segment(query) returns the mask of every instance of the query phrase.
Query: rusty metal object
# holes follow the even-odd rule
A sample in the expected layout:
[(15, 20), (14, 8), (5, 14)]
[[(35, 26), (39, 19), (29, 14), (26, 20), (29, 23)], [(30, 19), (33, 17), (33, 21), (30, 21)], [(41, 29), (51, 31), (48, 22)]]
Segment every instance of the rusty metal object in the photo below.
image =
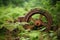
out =
[[(29, 22), (30, 18), (34, 15), (36, 14), (40, 14), (46, 17), (46, 18), (48, 22), (47, 24), (41, 21), (36, 23), (37, 24), (46, 26), (47, 30), (51, 30), (50, 29), (52, 22), (52, 17), (47, 11), (36, 8), (36, 9), (31, 10), (25, 17), (25, 21), (28, 22)], [(37, 19), (36, 21), (38, 21)], [(42, 23), (41, 24), (41, 22), (42, 22)]]
[[(50, 30), (51, 29), (52, 19), (51, 13), (50, 15), (48, 11), (37, 8), (34, 8), (36, 9), (32, 9), (30, 12), (29, 11), (25, 17), (19, 17), (18, 20), (15, 21), (22, 22), (29, 22), (32, 18), (33, 20), (32, 16), (36, 14), (40, 14), (46, 17), (48, 23), (47, 24), (45, 23), (40, 19), (34, 21), (34, 25), (39, 26), (44, 25), (42, 26), (46, 26), (47, 30)], [(29, 24), (29, 27), (28, 25), (24, 25), (25, 27), (24, 28), (30, 29), (31, 28)]]
[(26, 17), (18, 17), (18, 19), (13, 21), (15, 22), (13, 23), (18, 22), (24, 22), (26, 20), (24, 18)]

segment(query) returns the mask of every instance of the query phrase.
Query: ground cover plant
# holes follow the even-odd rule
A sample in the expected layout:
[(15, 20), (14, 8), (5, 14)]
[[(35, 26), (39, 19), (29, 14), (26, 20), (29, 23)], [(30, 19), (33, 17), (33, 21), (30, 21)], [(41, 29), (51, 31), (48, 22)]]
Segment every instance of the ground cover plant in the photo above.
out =
[[(60, 1), (58, 0), (0, 0), (0, 40), (8, 40), (7, 37), (11, 37), (10, 38), (9, 40), (15, 40), (15, 38), (17, 38), (21, 40), (60, 40), (59, 37), (60, 39)], [(24, 29), (23, 26), (23, 25), (27, 23), (25, 22), (22, 23), (18, 22), (14, 23), (14, 20), (18, 19), (18, 17), (25, 16), (31, 9), (35, 9), (33, 8), (39, 8), (45, 10), (46, 10), (52, 15), (53, 23), (51, 26), (52, 26), (52, 29), (48, 32), (43, 31), (44, 29), (44, 27), (41, 28), (43, 29), (37, 30), (31, 30), (29, 31)], [(33, 18), (38, 18), (39, 16), (38, 15), (34, 15)], [(43, 21), (46, 21), (45, 18), (42, 18)], [(10, 34), (7, 35), (8, 31)], [(11, 22), (10, 23), (10, 21), (11, 21)], [(28, 24), (29, 24), (29, 23), (28, 22)]]

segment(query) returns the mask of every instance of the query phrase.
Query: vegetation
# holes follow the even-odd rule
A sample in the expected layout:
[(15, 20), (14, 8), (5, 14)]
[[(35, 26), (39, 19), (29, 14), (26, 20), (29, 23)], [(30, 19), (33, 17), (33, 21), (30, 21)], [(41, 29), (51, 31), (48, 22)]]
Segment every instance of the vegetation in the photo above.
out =
[[(52, 26), (55, 27), (60, 28), (60, 1), (58, 0), (59, 1), (55, 0), (0, 0), (0, 40), (5, 40), (6, 38), (6, 34), (8, 34), (4, 32), (7, 32), (5, 30), (7, 29), (11, 31), (13, 32), (12, 34), (11, 32), (12, 37), (10, 38), (15, 38), (16, 35), (19, 36), (20, 40), (58, 40), (57, 37), (57, 28), (56, 31), (50, 30), (50, 32), (49, 33), (41, 31), (42, 30), (31, 30), (29, 33), (29, 31), (24, 29), (22, 25), (24, 25), (19, 23), (19, 22), (14, 23), (13, 21), (19, 17), (21, 16), (25, 16), (31, 9), (38, 8), (45, 10), (46, 10), (51, 14), (53, 19), (53, 23)], [(14, 33), (13, 29), (16, 29), (17, 27), (18, 31), (19, 32), (15, 32), (16, 33), (17, 34), (13, 35)], [(10, 23), (7, 21), (11, 21), (11, 23)], [(2, 29), (5, 27), (6, 29)], [(36, 16), (33, 17), (36, 18)], [(43, 20), (44, 20), (44, 19), (43, 18)]]

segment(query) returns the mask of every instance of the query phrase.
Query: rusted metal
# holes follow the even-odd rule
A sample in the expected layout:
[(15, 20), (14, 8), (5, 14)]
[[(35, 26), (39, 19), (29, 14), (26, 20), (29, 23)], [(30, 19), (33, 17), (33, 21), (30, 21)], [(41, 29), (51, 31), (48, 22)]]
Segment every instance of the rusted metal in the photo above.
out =
[[(29, 22), (29, 20), (32, 16), (36, 14), (40, 14), (46, 17), (46, 18), (48, 22), (46, 26), (47, 30), (51, 30), (50, 29), (52, 22), (52, 18), (51, 14), (50, 14), (45, 10), (40, 9), (36, 8), (27, 13), (27, 15), (25, 17), (25, 21), (28, 22)], [(43, 25), (45, 25), (44, 23)], [(39, 23), (38, 22), (38, 24), (39, 24)]]
[[(41, 25), (46, 26), (47, 30), (50, 30), (52, 22), (52, 18), (51, 13), (50, 15), (48, 11), (37, 8), (34, 8), (36, 9), (32, 9), (29, 13), (28, 11), (27, 15), (24, 16), (26, 17), (19, 17), (17, 21), (20, 22), (29, 22), (32, 18), (32, 16), (36, 14), (40, 14), (46, 17), (48, 23), (47, 24), (43, 22), (43, 21), (39, 19), (40, 20), (35, 20), (34, 23), (34, 25), (39, 26)], [(28, 29), (32, 27), (26, 26), (23, 28), (28, 28)]]
[(24, 18), (26, 17), (18, 17), (18, 19), (13, 21), (15, 22), (13, 23), (18, 22), (24, 22), (26, 20)]

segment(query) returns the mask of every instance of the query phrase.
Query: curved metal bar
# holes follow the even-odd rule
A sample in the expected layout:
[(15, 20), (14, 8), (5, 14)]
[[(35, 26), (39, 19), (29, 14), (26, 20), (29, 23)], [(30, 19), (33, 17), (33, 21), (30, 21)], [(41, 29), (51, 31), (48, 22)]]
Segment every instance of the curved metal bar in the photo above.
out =
[(50, 27), (52, 23), (52, 18), (51, 13), (50, 15), (47, 11), (36, 8), (32, 10), (25, 16), (25, 21), (28, 22), (31, 17), (32, 16), (36, 14), (40, 14), (46, 17), (47, 21), (48, 21), (47, 28), (48, 29), (50, 29)]

